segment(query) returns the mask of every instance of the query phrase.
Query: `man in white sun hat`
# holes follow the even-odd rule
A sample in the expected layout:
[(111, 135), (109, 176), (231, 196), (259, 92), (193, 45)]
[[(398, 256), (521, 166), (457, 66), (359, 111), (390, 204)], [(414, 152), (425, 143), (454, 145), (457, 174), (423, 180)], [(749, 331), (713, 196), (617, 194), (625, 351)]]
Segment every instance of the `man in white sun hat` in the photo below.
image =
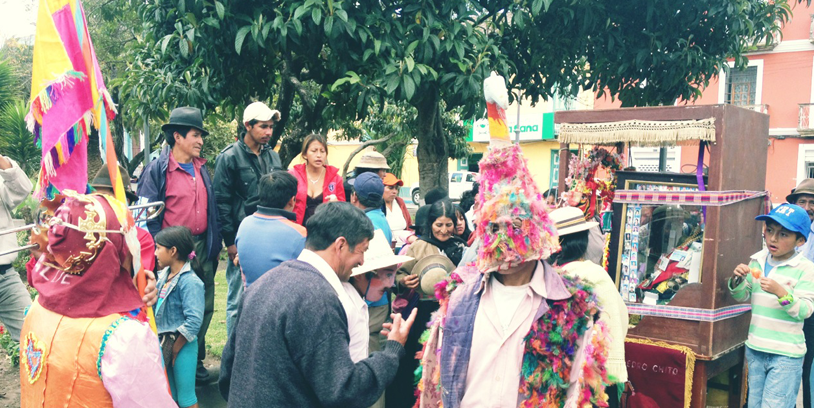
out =
[[(349, 282), (343, 283), (343, 286), (353, 301), (355, 310), (346, 311), (348, 318), (350, 341), (349, 347), (352, 360), (357, 361), (368, 357), (369, 353), (381, 350), (382, 337), (380, 333), (386, 321), (390, 311), (389, 301), (383, 305), (375, 306), (388, 296), (387, 290), (394, 285), (395, 275), (398, 268), (402, 263), (414, 259), (408, 256), (394, 255), (389, 242), (381, 230), (375, 230), (374, 235), (364, 256), (364, 261), (363, 265), (353, 269)], [(384, 394), (372, 407), (384, 407)]]

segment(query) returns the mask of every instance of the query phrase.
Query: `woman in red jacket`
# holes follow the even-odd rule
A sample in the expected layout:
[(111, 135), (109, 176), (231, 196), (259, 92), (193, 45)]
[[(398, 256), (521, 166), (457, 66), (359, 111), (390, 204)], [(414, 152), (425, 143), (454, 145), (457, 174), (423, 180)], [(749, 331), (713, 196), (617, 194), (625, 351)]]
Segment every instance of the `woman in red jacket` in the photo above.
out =
[(311, 134), (305, 138), (301, 155), (305, 163), (295, 165), (290, 172), (298, 179), (298, 189), (296, 197), (294, 211), (297, 218), (297, 223), (304, 225), (320, 203), (331, 201), (346, 201), (343, 181), (339, 173), (339, 169), (333, 166), (327, 165), (327, 143), (324, 137), (318, 134)]

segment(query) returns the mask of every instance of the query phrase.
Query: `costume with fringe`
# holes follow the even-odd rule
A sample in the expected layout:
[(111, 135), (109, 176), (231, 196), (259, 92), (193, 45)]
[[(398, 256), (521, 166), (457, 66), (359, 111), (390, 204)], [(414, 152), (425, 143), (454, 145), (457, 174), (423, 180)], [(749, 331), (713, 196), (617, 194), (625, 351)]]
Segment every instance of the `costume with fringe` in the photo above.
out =
[(39, 292), (38, 297), (27, 312), (22, 328), (20, 355), (21, 406), (26, 408), (47, 406), (82, 407), (165, 407), (174, 406), (167, 384), (157, 337), (151, 329), (140, 297), (133, 283), (131, 272), (138, 266), (140, 251), (131, 215), (123, 203), (104, 195), (78, 195), (66, 189), (67, 197), (57, 196), (56, 200), (42, 204), (55, 208), (45, 213), (51, 215), (35, 240), (48, 248), (39, 258), (28, 275), (29, 283)]

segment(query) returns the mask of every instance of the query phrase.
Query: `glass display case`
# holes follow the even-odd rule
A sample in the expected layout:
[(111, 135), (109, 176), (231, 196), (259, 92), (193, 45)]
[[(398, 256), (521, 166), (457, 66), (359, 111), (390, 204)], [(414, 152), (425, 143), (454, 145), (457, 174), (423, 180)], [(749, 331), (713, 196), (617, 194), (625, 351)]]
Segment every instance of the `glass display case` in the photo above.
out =
[[(690, 283), (700, 282), (704, 227), (702, 207), (681, 205), (625, 204), (617, 206), (621, 216), (618, 224), (621, 230), (618, 242), (615, 269), (617, 273), (616, 282), (623, 299), (627, 302), (655, 305), (668, 304), (678, 291)], [(698, 191), (698, 186), (682, 183), (666, 183), (638, 180), (625, 180), (623, 185), (626, 190), (658, 191)], [(686, 178), (686, 175), (674, 175), (672, 179), (679, 178)]]

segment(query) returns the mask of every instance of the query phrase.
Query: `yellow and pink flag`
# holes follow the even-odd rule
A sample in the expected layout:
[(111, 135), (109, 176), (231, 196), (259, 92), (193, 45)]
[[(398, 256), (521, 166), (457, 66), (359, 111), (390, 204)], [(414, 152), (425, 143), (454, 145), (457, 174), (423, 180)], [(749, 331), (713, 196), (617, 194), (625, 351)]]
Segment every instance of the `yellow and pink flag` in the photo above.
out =
[(28, 125), (42, 151), (41, 171), (35, 191), (36, 198), (51, 197), (59, 191), (67, 189), (83, 193), (87, 191), (87, 159), (88, 135), (92, 127), (98, 130), (100, 139), (106, 146), (107, 151), (103, 158), (107, 162), (117, 199), (124, 201), (124, 189), (118, 169), (108, 124), (116, 115), (115, 106), (106, 88), (90, 37), (84, 11), (80, 0), (41, 0), (38, 13), (33, 62), (31, 98)]

